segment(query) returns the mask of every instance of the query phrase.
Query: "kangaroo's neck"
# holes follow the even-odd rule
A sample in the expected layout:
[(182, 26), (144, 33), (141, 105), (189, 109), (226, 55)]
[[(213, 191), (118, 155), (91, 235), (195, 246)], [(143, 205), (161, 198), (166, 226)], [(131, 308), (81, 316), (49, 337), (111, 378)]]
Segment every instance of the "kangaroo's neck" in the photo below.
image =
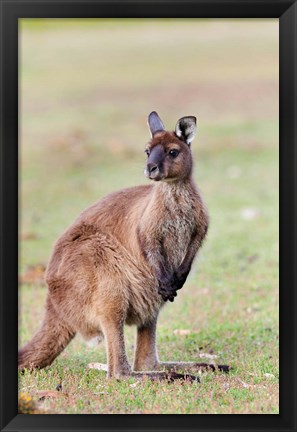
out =
[(180, 180), (166, 182), (164, 181), (159, 182), (154, 185), (152, 199), (162, 206), (168, 207), (185, 204), (185, 202), (194, 198), (197, 193), (197, 189), (193, 180), (190, 176), (189, 178)]

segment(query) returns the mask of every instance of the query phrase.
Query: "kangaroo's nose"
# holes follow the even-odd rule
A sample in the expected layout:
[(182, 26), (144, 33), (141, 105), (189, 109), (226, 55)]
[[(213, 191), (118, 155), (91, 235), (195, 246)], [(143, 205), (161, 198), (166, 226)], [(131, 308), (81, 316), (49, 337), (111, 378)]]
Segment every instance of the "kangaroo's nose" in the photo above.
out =
[(147, 165), (146, 170), (146, 176), (151, 179), (154, 179), (158, 177), (160, 173), (159, 169), (158, 164), (153, 162), (149, 162)]
[(158, 171), (158, 165), (155, 163), (152, 162), (147, 164), (147, 168), (149, 172), (149, 174), (153, 174), (157, 172), (155, 171)]

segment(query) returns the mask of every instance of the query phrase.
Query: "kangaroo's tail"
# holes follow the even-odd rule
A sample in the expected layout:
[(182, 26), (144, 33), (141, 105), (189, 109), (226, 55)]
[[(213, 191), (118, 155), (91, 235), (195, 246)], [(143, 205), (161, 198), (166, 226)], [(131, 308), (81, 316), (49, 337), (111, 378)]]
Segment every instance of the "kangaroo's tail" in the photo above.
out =
[(49, 297), (47, 299), (45, 317), (41, 327), (29, 342), (19, 350), (18, 357), (18, 369), (22, 370), (26, 368), (30, 369), (37, 368), (41, 369), (51, 364), (54, 360), (64, 349), (69, 343), (75, 335), (75, 332), (71, 330), (67, 324), (61, 320), (61, 319), (57, 314), (53, 306)]

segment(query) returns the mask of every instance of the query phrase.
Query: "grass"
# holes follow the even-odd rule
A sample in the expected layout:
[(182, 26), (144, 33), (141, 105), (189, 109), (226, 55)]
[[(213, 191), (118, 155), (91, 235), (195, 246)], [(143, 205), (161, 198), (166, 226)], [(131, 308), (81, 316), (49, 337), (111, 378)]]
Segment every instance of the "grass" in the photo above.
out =
[[(199, 133), (193, 144), (196, 179), (208, 205), (211, 221), (208, 238), (184, 287), (173, 304), (167, 305), (161, 313), (158, 330), (158, 347), (161, 360), (197, 360), (229, 364), (233, 367), (229, 374), (202, 373), (200, 384), (136, 382), (132, 379), (106, 381), (105, 372), (87, 369), (89, 362), (107, 362), (104, 344), (90, 349), (77, 336), (49, 368), (19, 376), (19, 390), (37, 401), (41, 410), (57, 413), (218, 413), (278, 414), (279, 410), (278, 251), (278, 49), (276, 20), (189, 20), (151, 20), (95, 21), (89, 22), (54, 20), (21, 20), (20, 86), (21, 90), (21, 149), (20, 240), (19, 339), (20, 345), (27, 341), (37, 329), (42, 319), (46, 288), (40, 275), (49, 258), (53, 242), (84, 208), (111, 191), (143, 183), (144, 146), (149, 137), (145, 122), (147, 114), (156, 109), (170, 129), (180, 117), (187, 114), (198, 115)], [(132, 361), (135, 329), (128, 327), (126, 333), (128, 355)], [(42, 391), (50, 391), (47, 397), (40, 397)], [(54, 392), (60, 383), (63, 391)]]

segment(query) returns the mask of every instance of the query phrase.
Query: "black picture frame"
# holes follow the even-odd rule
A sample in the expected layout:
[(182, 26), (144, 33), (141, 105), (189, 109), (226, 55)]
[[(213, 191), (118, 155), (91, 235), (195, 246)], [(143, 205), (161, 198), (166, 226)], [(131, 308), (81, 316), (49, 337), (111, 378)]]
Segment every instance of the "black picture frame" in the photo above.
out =
[[(297, 123), (297, 5), (295, 0), (243, 0), (231, 1), (219, 0), (165, 1), (132, 1), (68, 0), (54, 1), (0, 0), (1, 6), (1, 122), (0, 126), (1, 134), (0, 160), (1, 166), (1, 262), (1, 312), (1, 431), (60, 431), (64, 430), (83, 431), (95, 430), (102, 431), (118, 431), (123, 430), (140, 431), (199, 430), (218, 431), (223, 430), (252, 431), (296, 431), (296, 368), (296, 291), (296, 223)], [(280, 219), (280, 358), (281, 365), (280, 413), (273, 415), (99, 415), (18, 415), (17, 410), (17, 369), (18, 313), (17, 303), (18, 289), (18, 18), (86, 18), (102, 17), (125, 18), (188, 18), (279, 18), (280, 32)]]

